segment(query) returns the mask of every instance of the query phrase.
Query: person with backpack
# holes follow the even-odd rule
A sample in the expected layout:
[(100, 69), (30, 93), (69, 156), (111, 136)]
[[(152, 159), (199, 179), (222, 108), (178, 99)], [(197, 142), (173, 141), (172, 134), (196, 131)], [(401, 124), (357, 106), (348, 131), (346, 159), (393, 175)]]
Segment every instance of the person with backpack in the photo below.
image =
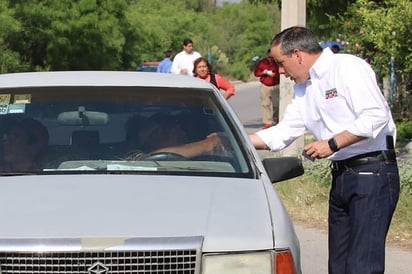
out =
[(202, 57), (195, 59), (194, 64), (193, 75), (198, 78), (203, 79), (210, 82), (211, 83), (219, 89), (224, 91), (224, 98), (227, 100), (235, 94), (235, 89), (233, 84), (220, 75), (215, 73), (212, 73), (212, 68), (210, 64), (206, 58)]

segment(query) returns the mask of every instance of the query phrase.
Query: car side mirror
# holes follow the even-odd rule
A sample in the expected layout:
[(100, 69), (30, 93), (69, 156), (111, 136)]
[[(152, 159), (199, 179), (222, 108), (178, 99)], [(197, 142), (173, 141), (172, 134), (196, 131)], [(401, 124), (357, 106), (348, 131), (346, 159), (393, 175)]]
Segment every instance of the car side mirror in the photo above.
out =
[(280, 157), (278, 158), (267, 158), (262, 160), (263, 165), (272, 183), (275, 183), (293, 178), (300, 176), (304, 174), (304, 170), (302, 162), (299, 158), (295, 157)]

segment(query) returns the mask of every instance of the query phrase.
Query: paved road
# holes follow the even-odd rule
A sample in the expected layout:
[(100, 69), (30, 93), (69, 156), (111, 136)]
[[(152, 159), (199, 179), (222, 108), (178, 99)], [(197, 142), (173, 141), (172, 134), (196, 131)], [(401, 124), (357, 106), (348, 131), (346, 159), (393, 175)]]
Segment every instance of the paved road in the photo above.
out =
[[(295, 229), (301, 245), (301, 262), (303, 274), (327, 274), (327, 233), (318, 229), (308, 227), (303, 224), (295, 224)], [(406, 274), (412, 272), (412, 253), (389, 245), (386, 249), (386, 269), (385, 273), (392, 274)]]
[[(299, 238), (301, 246), (301, 258), (302, 270), (304, 274), (327, 274), (327, 233), (318, 229), (308, 227), (303, 224), (295, 224), (295, 228)], [(259, 106), (260, 102), (259, 95), (259, 82), (251, 82), (247, 83), (236, 83), (236, 95), (231, 98), (229, 102), (241, 120), (247, 132), (252, 133), (260, 129), (262, 125)], [(386, 273), (391, 274), (401, 274), (412, 273), (412, 253), (398, 248), (388, 246), (386, 252)]]
[(235, 95), (230, 98), (229, 102), (237, 114), (239, 118), (242, 122), (247, 132), (252, 133), (258, 130), (262, 127), (261, 115), (259, 106), (260, 106), (259, 82), (253, 81), (255, 82), (241, 83), (235, 83), (236, 91)]

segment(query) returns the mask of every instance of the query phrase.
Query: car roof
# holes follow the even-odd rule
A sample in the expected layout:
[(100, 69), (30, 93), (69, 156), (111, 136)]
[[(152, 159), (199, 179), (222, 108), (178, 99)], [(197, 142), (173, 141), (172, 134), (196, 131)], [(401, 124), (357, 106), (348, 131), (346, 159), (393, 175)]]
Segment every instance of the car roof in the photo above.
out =
[(35, 87), (48, 87), (71, 86), (123, 86), (160, 87), (183, 88), (188, 88), (211, 89), (210, 83), (201, 79), (185, 75), (168, 74), (162, 73), (141, 72), (129, 71), (55, 71), (51, 72), (30, 72), (20, 73), (0, 74), (0, 88)]

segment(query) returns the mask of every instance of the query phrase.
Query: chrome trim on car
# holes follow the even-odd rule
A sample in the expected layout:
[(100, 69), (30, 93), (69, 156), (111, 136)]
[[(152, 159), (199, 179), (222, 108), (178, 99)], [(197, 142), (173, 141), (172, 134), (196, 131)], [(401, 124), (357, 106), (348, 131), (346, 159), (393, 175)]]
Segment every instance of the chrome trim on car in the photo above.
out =
[(108, 273), (109, 269), (109, 268), (105, 266), (102, 262), (98, 261), (99, 262), (95, 262), (91, 267), (90, 266), (87, 270), (89, 274), (104, 274)]
[(190, 273), (197, 274), (200, 270), (201, 251), (204, 237), (198, 236), (193, 237), (143, 238), (116, 239), (106, 238), (80, 239), (0, 239), (0, 267), (1, 273), (13, 274), (18, 273), (62, 273), (66, 274), (83, 273), (95, 274), (122, 273), (170, 273)]

